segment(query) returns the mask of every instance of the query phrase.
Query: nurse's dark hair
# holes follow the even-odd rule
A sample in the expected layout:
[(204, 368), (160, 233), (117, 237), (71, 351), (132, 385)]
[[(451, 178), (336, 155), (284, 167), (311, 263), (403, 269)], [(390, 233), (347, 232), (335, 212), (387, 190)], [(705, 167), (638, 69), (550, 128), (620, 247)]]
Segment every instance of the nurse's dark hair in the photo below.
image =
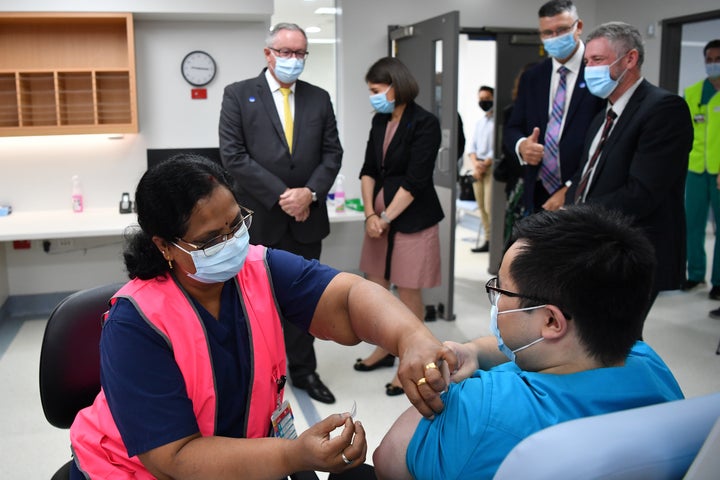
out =
[(390, 85), (393, 87), (395, 95), (395, 101), (397, 105), (407, 104), (415, 99), (419, 92), (419, 87), (411, 72), (399, 59), (392, 57), (384, 57), (375, 62), (367, 71), (365, 79), (366, 83), (380, 83)]
[(125, 234), (125, 248), (123, 254), (126, 269), (130, 278), (149, 279), (162, 276), (170, 270), (168, 263), (153, 242), (152, 237), (157, 236), (171, 243), (183, 237), (187, 230), (190, 217), (198, 201), (209, 196), (215, 188), (222, 187), (228, 188), (239, 201), (234, 177), (220, 165), (202, 156), (191, 154), (178, 154), (150, 168), (141, 178), (136, 189), (135, 198), (139, 227), (129, 229)]
[(653, 247), (643, 232), (633, 225), (629, 217), (591, 205), (580, 205), (556, 211), (544, 211), (527, 217), (516, 224), (507, 247), (517, 242), (518, 251), (508, 268), (517, 292), (525, 296), (543, 300), (540, 302), (521, 298), (521, 307), (538, 305), (546, 303), (557, 306), (576, 323), (580, 341), (591, 355), (606, 365), (611, 365), (626, 358), (634, 342), (641, 337), (644, 318), (650, 303), (656, 263)]

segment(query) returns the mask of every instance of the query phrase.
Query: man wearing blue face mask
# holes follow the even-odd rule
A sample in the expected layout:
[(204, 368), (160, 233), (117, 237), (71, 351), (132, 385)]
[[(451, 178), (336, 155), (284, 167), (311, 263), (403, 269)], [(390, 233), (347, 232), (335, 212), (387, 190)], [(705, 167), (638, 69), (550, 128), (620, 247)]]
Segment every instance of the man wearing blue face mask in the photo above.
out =
[(539, 9), (539, 34), (545, 50), (551, 56), (523, 74), (518, 85), (517, 96), (512, 113), (505, 126), (503, 137), (505, 149), (516, 153), (523, 169), (524, 183), (523, 204), (526, 212), (530, 213), (545, 210), (555, 210), (563, 205), (569, 182), (579, 168), (584, 136), (595, 114), (601, 110), (605, 102), (589, 93), (585, 83), (583, 59), (585, 46), (581, 40), (583, 21), (579, 18), (577, 9), (570, 0), (550, 0)]
[[(650, 296), (655, 259), (646, 236), (623, 215), (593, 206), (573, 206), (556, 211), (546, 211), (524, 218), (515, 225), (496, 277), (485, 284), (491, 308), (491, 335), (465, 343), (445, 342), (448, 358), (457, 358), (459, 368), (450, 377), (453, 382), (441, 396), (446, 408), (432, 419), (424, 419), (410, 408), (398, 418), (372, 457), (379, 478), (408, 479), (491, 479), (507, 454), (523, 439), (543, 428), (574, 419), (684, 398), (672, 372), (648, 344), (636, 340)], [(442, 376), (434, 363), (425, 367), (425, 376), (417, 381), (420, 393), (430, 393), (432, 384)]]
[[(288, 251), (310, 259), (320, 259), (321, 242), (329, 233), (329, 223), (325, 199), (340, 169), (343, 151), (339, 140), (335, 116), (329, 95), (325, 90), (299, 80), (309, 53), (306, 34), (297, 24), (281, 23), (272, 28), (267, 38), (264, 53), (267, 66), (258, 77), (234, 83), (225, 88), (219, 124), (219, 143), (223, 165), (237, 178), (242, 203), (255, 212), (255, 219), (250, 232), (250, 242)], [(334, 396), (319, 378), (312, 336), (286, 323), (284, 330), (290, 377), (294, 386), (307, 390), (312, 398), (325, 403), (334, 403)]]
[(596, 116), (586, 137), (581, 169), (577, 173), (566, 196), (566, 203), (593, 203), (627, 214), (645, 231), (654, 248), (658, 266), (653, 284), (652, 301), (660, 291), (680, 289), (685, 278), (686, 246), (684, 196), (689, 154), (693, 140), (691, 117), (687, 104), (681, 97), (654, 86), (642, 77), (641, 68), (644, 58), (644, 47), (640, 33), (635, 27), (621, 22), (609, 22), (598, 27), (588, 35), (585, 52), (585, 77), (588, 87), (593, 94), (608, 100), (607, 108)]

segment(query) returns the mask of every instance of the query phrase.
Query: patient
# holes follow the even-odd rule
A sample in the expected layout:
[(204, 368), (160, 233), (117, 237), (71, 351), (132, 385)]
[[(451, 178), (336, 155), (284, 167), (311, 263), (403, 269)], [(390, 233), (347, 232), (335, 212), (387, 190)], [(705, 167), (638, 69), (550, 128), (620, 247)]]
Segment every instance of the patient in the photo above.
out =
[[(420, 394), (414, 379), (424, 375), (428, 365), (439, 359), (444, 347), (405, 305), (383, 288), (356, 275), (345, 273), (283, 251), (248, 244), (253, 213), (239, 204), (235, 179), (218, 165), (204, 158), (182, 155), (149, 169), (141, 178), (135, 195), (140, 228), (129, 236), (123, 258), (131, 280), (115, 294), (100, 338), (102, 388), (93, 405), (79, 412), (70, 430), (74, 456), (70, 478), (159, 479), (199, 478), (204, 479), (277, 479), (294, 473), (318, 470), (340, 472), (359, 466), (365, 459), (367, 446), (364, 428), (347, 413), (330, 415), (297, 436), (282, 399), (287, 369), (280, 316), (318, 337), (349, 345), (364, 340), (400, 356), (399, 372), (406, 395), (426, 416), (443, 409), (438, 395)], [(442, 380), (432, 384), (436, 390), (442, 390)]]
[[(491, 305), (490, 328), (494, 335), (463, 344), (445, 342), (451, 359), (457, 354), (459, 369), (451, 375), (454, 382), (442, 396), (446, 409), (433, 419), (423, 419), (413, 408), (404, 412), (390, 429), (373, 456), (378, 478), (407, 479), (492, 478), (506, 454), (525, 437), (546, 427), (572, 419), (684, 398), (669, 368), (648, 345), (638, 340), (653, 284), (654, 252), (646, 237), (620, 215), (588, 206), (531, 215), (515, 226), (497, 276), (485, 285)], [(441, 372), (429, 368), (418, 382), (420, 392), (428, 391)], [(561, 454), (561, 445), (547, 445), (549, 455)]]

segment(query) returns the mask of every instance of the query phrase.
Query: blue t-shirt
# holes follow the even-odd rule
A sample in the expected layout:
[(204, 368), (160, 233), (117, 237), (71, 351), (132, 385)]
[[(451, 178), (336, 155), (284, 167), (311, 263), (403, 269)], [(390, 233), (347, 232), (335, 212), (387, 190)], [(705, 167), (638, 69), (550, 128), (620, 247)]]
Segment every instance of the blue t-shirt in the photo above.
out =
[[(121, 298), (113, 305), (103, 329), (101, 340), (101, 382), (112, 414), (130, 457), (196, 433), (199, 429), (182, 375), (171, 350), (163, 338), (144, 321), (129, 301)], [(246, 399), (251, 381), (250, 362), (250, 346), (246, 323), (235, 281), (231, 280), (225, 283), (222, 293), (219, 318), (215, 319), (199, 303), (194, 302), (207, 331), (216, 382), (218, 404), (217, 417), (217, 435), (241, 438), (245, 427)], [(282, 317), (307, 332), (321, 294), (339, 271), (321, 264), (284, 251), (267, 249), (267, 259), (274, 292)]]
[(521, 371), (515, 363), (509, 362), (487, 371), (479, 370), (470, 378), (457, 384), (452, 384), (443, 396), (445, 410), (432, 420), (422, 418), (408, 446), (406, 457), (408, 469), (415, 479), (491, 479), (502, 461), (514, 446), (531, 434), (549, 426), (573, 419), (648, 405), (683, 398), (680, 388), (669, 369), (656, 353), (645, 343), (637, 342), (631, 351), (624, 366), (603, 368), (562, 375)]

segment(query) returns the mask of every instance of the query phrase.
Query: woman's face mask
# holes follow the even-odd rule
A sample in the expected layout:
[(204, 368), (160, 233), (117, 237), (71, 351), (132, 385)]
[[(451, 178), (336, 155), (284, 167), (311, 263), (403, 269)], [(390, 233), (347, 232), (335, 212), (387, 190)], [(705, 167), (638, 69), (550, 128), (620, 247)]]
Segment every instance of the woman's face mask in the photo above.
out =
[(380, 92), (369, 96), (369, 99), (372, 106), (378, 113), (388, 114), (393, 112), (395, 105), (395, 101), (389, 101), (387, 98), (387, 94), (391, 87), (390, 85), (384, 92)]
[(203, 283), (223, 283), (237, 275), (243, 266), (249, 250), (249, 233), (245, 225), (242, 225), (238, 231), (223, 243), (209, 248), (216, 248), (222, 245), (220, 251), (209, 256), (201, 250), (187, 251), (176, 243), (172, 243), (178, 248), (191, 256), (196, 272), (193, 274), (187, 272), (187, 276)]

